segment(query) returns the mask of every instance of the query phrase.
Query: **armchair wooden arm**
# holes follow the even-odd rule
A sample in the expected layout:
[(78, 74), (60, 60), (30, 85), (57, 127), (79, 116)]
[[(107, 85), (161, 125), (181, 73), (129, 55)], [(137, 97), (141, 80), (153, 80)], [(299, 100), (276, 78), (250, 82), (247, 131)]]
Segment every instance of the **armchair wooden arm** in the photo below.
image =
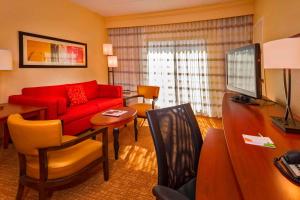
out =
[[(145, 99), (144, 95), (133, 95), (135, 96), (126, 97), (126, 101), (127, 100), (135, 98), (142, 97)], [(153, 97), (152, 105), (152, 109), (154, 109), (156, 101), (158, 100), (158, 97)]]
[(101, 128), (95, 129), (90, 130), (77, 137), (78, 138), (63, 143), (59, 146), (55, 146), (44, 148), (40, 148), (38, 149), (39, 155), (40, 175), (40, 181), (46, 181), (48, 178), (48, 159), (47, 152), (52, 151), (60, 150), (71, 147), (95, 136), (101, 133), (103, 133), (103, 156), (104, 154), (107, 159), (108, 155), (108, 139), (107, 135), (108, 129), (106, 126), (105, 128)]
[(158, 99), (158, 97), (153, 97), (152, 105), (152, 109), (155, 109), (155, 104)]
[(142, 95), (140, 95), (136, 94), (138, 95), (135, 95), (131, 96), (125, 98), (127, 99), (137, 98), (140, 97), (145, 97)]
[(138, 94), (134, 95), (126, 97), (126, 101), (127, 100), (135, 98), (142, 97), (144, 98), (144, 95), (141, 95)]
[[(82, 134), (75, 139), (63, 143), (59, 146), (55, 146), (43, 148), (39, 148), (39, 152), (44, 151), (52, 151), (59, 150), (73, 146), (88, 139), (92, 138), (101, 133), (103, 133), (103, 135), (107, 137), (108, 128), (106, 127), (104, 128), (92, 129)], [(103, 141), (104, 143), (106, 142), (104, 141)]]
[(145, 97), (142, 95), (137, 94), (135, 95), (134, 95), (126, 97), (127, 96), (123, 97), (123, 104), (126, 108), (127, 104), (127, 100), (134, 99), (132, 98)]

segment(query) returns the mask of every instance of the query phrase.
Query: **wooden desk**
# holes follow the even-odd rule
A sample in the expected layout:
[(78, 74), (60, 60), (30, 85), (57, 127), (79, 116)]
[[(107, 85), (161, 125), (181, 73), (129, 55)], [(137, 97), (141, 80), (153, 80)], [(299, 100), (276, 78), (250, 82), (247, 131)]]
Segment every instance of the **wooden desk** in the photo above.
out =
[[(240, 189), (243, 199), (268, 200), (270, 199), (275, 200), (284, 200), (282, 199), (293, 200), (300, 200), (300, 187), (292, 183), (281, 174), (273, 164), (273, 159), (292, 149), (300, 149), (300, 134), (288, 134), (283, 132), (272, 124), (270, 116), (273, 115), (277, 116), (282, 116), (284, 109), (276, 105), (255, 106), (245, 105), (235, 103), (230, 100), (230, 94), (225, 94), (223, 101), (223, 122), (226, 141), (234, 173)], [(242, 135), (243, 133), (253, 135), (258, 135), (258, 133), (271, 138), (276, 145), (276, 149), (267, 148), (245, 144)]]
[(238, 184), (235, 177), (228, 152), (223, 130), (218, 129), (209, 129), (206, 136), (202, 147), (201, 152), (198, 168), (196, 187), (196, 200), (222, 200), (226, 199), (231, 200), (237, 200), (242, 199)]
[(0, 105), (2, 108), (0, 111), (0, 123), (3, 124), (3, 148), (7, 149), (6, 148), (8, 147), (9, 139), (9, 133), (7, 125), (7, 119), (10, 114), (14, 114), (17, 113), (21, 114), (24, 118), (34, 118), (34, 117), (41, 120), (44, 119), (45, 119), (45, 112), (47, 108), (45, 107), (27, 106), (23, 105), (11, 104), (7, 103), (5, 104), (0, 104)]

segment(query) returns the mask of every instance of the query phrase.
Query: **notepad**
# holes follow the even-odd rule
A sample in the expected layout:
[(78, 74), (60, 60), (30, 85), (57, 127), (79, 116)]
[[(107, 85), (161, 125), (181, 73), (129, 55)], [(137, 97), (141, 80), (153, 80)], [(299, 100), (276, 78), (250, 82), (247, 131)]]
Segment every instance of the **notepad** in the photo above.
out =
[(255, 136), (251, 135), (242, 134), (243, 137), (246, 144), (248, 144), (260, 146), (271, 148), (276, 148), (276, 147), (272, 140), (268, 137)]

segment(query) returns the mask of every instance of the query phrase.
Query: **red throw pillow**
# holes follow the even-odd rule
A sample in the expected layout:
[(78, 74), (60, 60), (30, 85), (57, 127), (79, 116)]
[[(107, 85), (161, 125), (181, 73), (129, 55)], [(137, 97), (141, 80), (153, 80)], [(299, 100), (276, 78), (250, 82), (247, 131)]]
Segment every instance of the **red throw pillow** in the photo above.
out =
[(87, 103), (88, 101), (88, 100), (85, 93), (84, 88), (80, 85), (76, 85), (72, 86), (67, 86), (67, 93), (71, 103), (71, 106), (73, 106)]
[(98, 97), (98, 85), (96, 80), (92, 81), (84, 82), (79, 83), (69, 84), (66, 86), (70, 86), (81, 85), (83, 88), (85, 93), (88, 100), (94, 99)]

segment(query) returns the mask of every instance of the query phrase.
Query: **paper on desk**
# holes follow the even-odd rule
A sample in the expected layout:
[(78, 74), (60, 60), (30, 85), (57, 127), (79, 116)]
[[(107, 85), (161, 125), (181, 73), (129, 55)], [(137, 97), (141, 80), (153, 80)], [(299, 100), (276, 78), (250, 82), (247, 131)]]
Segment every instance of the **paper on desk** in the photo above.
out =
[(248, 144), (260, 146), (272, 148), (275, 148), (275, 146), (272, 140), (268, 137), (255, 136), (243, 134), (242, 135), (246, 144)]

